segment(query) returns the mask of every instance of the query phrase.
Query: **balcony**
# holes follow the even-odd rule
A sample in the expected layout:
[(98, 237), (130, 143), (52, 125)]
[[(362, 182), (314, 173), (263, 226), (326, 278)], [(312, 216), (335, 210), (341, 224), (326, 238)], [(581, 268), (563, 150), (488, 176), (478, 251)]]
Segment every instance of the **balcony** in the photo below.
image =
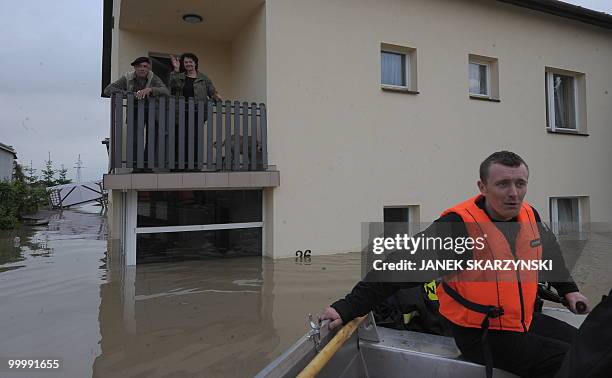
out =
[(278, 172), (268, 164), (266, 104), (231, 101), (216, 103), (171, 96), (152, 97), (140, 100), (135, 99), (133, 94), (115, 95), (111, 98), (111, 118), (109, 145), (109, 174), (104, 177), (105, 189), (163, 190), (168, 189), (199, 189), (211, 187), (273, 187), (279, 184)]

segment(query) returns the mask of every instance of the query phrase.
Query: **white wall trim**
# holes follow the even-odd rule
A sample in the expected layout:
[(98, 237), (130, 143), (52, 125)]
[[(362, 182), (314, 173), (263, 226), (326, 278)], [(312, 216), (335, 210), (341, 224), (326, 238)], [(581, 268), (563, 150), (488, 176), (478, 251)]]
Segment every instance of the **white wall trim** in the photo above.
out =
[(136, 265), (136, 238), (137, 210), (137, 191), (133, 190), (129, 190), (126, 194), (125, 209), (125, 223), (124, 238), (125, 242), (124, 247), (125, 263), (127, 266)]
[(234, 223), (220, 224), (198, 225), (173, 226), (157, 227), (136, 227), (136, 234), (162, 233), (179, 232), (205, 231), (224, 230), (234, 229), (253, 228), (263, 227), (264, 222), (251, 222), (247, 223)]

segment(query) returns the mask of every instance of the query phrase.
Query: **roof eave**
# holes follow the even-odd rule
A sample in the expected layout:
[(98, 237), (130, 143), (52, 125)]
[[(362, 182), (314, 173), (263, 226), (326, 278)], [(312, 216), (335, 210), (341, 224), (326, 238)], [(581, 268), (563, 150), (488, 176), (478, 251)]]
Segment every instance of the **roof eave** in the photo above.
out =
[(561, 17), (609, 29), (612, 29), (612, 15), (556, 0), (497, 0), (497, 1), (551, 14)]

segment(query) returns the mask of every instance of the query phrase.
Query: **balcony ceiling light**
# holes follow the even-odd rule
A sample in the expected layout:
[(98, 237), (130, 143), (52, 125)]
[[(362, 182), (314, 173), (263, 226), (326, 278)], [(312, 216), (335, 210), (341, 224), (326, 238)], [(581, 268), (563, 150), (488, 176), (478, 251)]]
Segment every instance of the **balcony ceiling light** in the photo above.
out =
[(203, 19), (200, 15), (194, 14), (186, 14), (182, 16), (182, 18), (183, 20), (188, 23), (193, 24), (199, 23), (203, 21)]

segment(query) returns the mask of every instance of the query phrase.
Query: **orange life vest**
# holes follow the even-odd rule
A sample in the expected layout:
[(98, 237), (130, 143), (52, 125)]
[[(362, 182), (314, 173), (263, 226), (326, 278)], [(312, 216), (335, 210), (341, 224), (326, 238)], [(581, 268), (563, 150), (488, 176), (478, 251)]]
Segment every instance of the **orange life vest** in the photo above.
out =
[[(532, 319), (537, 291), (538, 275), (536, 270), (511, 270), (507, 271), (494, 270), (484, 271), (480, 270), (464, 271), (445, 277), (445, 284), (438, 287), (438, 294), (441, 314), (455, 324), (466, 327), (481, 328), (485, 317), (483, 313), (470, 310), (454, 298), (458, 294), (466, 300), (481, 305), (502, 308), (502, 315), (490, 319), (489, 329), (525, 332), (529, 329)], [(542, 256), (542, 249), (538, 227), (533, 209), (527, 202), (523, 202), (517, 221), (520, 227), (516, 238), (514, 254), (505, 237), (484, 210), (478, 207), (476, 203), (482, 196), (478, 195), (443, 212), (442, 215), (457, 213), (465, 223), (469, 236), (473, 238), (484, 238), (484, 248), (479, 250), (474, 247), (472, 260), (540, 260)], [(451, 289), (445, 290), (445, 285)], [(456, 293), (450, 293), (452, 288)]]

